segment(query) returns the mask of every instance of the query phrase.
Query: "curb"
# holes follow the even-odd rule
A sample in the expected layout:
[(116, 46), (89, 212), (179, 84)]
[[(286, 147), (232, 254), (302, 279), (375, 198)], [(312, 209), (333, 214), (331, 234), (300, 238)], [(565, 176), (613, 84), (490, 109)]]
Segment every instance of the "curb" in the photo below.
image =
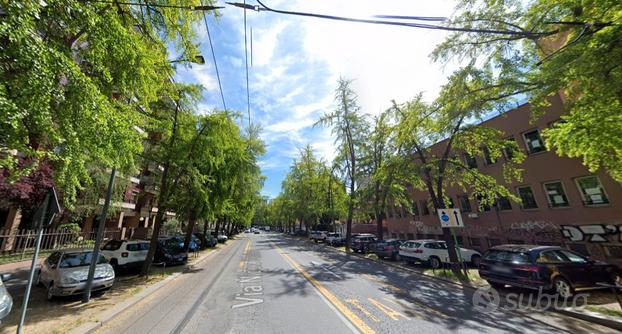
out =
[(554, 309), (553, 311), (567, 316), (598, 324), (603, 326), (622, 331), (622, 321), (616, 319), (612, 317), (605, 316), (594, 312), (585, 311), (581, 312), (565, 309)]
[(131, 298), (122, 302), (114, 307), (103, 312), (99, 319), (94, 322), (89, 322), (71, 330), (69, 333), (74, 334), (88, 334), (93, 333), (124, 311), (140, 302), (149, 296), (190, 270), (194, 266), (200, 264), (212, 255), (217, 253), (232, 243), (229, 243), (222, 247), (208, 253), (193, 263), (186, 266), (182, 272), (174, 273), (165, 279), (150, 286)]
[[(549, 311), (554, 312), (570, 317), (604, 326), (610, 328), (622, 331), (622, 319), (619, 320), (592, 312), (579, 312), (566, 309), (556, 309), (554, 308)], [(394, 263), (383, 261), (379, 259), (368, 258), (361, 254), (353, 253), (349, 253), (337, 248), (331, 247), (323, 247), (323, 249), (344, 254), (351, 255), (380, 264), (389, 266), (413, 273), (428, 278), (438, 280), (457, 286), (475, 290), (479, 288), (469, 284), (465, 284), (435, 276), (428, 275), (410, 268)], [(319, 245), (308, 240), (302, 240), (295, 238), (290, 238), (315, 245)]]

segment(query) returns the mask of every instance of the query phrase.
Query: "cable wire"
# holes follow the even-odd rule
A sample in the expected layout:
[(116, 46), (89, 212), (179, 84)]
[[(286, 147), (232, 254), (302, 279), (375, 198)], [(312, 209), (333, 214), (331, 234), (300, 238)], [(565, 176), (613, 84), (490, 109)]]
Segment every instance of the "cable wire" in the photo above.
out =
[[(556, 30), (543, 32), (520, 31), (512, 30), (479, 29), (454, 27), (420, 23), (412, 23), (380, 20), (364, 19), (359, 19), (339, 16), (319, 14), (303, 12), (279, 10), (268, 7), (260, 0), (256, 0), (259, 6), (253, 5), (247, 5), (245, 0), (243, 3), (234, 3), (226, 2), (227, 4), (246, 9), (258, 11), (268, 11), (280, 14), (300, 16), (351, 22), (385, 25), (401, 26), (425, 29), (461, 32), (486, 33), (491, 34), (510, 35), (523, 36), (527, 38), (534, 38), (553, 34), (557, 32)], [(417, 17), (413, 16), (409, 18), (420, 20), (431, 21), (440, 21), (440, 17)], [(405, 19), (407, 17), (401, 17)]]
[[(247, 19), (246, 8), (244, 10), (244, 38), (245, 46), (244, 44), (245, 54), (245, 61), (246, 77), (246, 81), (247, 103), (248, 125), (250, 129), (250, 126), (251, 122), (250, 115), (250, 103), (249, 80), (249, 66), (248, 62), (247, 29)], [(244, 0), (244, 5), (246, 6), (246, 0)]]
[[(223, 105), (224, 111), (227, 111), (224, 95), (222, 87), (221, 82), (219, 71), (215, 55), (215, 53), (212, 41), (207, 18), (207, 17), (204, 11), (203, 14), (203, 18), (208, 37), (211, 52), (216, 74), (220, 92), (221, 97)], [(201, 0), (201, 4), (203, 4), (203, 0)]]

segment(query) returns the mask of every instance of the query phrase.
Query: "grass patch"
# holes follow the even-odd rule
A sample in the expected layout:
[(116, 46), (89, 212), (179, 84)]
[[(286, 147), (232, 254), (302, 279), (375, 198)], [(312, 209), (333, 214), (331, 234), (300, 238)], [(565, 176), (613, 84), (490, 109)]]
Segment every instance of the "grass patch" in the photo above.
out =
[[(435, 277), (442, 278), (458, 282), (460, 281), (459, 277), (450, 269), (435, 269), (437, 270), (429, 269), (424, 269), (423, 272), (424, 274)], [(485, 281), (480, 277), (477, 269), (468, 269), (467, 272), (468, 273), (467, 280), (472, 283), (480, 285), (484, 285)]]
[(603, 314), (608, 316), (617, 317), (621, 317), (622, 319), (622, 311), (614, 309), (604, 307), (594, 306), (586, 306), (586, 309), (590, 311)]

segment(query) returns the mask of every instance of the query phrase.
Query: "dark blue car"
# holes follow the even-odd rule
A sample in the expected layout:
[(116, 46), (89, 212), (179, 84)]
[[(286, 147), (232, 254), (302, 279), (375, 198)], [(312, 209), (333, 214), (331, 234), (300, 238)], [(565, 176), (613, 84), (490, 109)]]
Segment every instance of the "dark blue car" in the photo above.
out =
[(485, 253), (479, 267), (479, 275), (492, 286), (499, 289), (507, 285), (532, 289), (542, 289), (546, 291), (552, 290), (564, 298), (572, 296), (576, 289), (598, 287), (598, 283), (613, 284), (621, 284), (622, 270), (613, 265), (590, 259), (582, 255), (564, 248), (552, 246), (522, 245), (499, 245), (492, 248)]

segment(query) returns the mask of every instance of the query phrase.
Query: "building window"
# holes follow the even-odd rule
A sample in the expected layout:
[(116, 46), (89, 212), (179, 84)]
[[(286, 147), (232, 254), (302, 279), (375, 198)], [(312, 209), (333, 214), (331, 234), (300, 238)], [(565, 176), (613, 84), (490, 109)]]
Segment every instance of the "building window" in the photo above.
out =
[(496, 163), (497, 162), (496, 158), (491, 157), (490, 152), (490, 151), (487, 146), (483, 146), (482, 149), (484, 157), (485, 164), (487, 165), (491, 165)]
[(550, 207), (569, 207), (569, 202), (562, 183), (560, 182), (551, 182), (544, 184), (544, 190), (547, 196), (548, 202)]
[(539, 208), (537, 203), (531, 186), (522, 186), (524, 187), (519, 187), (517, 188), (518, 194), (521, 199), (521, 207), (524, 209), (535, 209)]
[(508, 211), (512, 210), (511, 202), (510, 201), (507, 197), (499, 197), (498, 199), (497, 197), (496, 204), (497, 208), (501, 211)]
[(474, 247), (481, 247), (481, 242), (480, 238), (476, 238), (470, 237), (469, 240), (471, 246)]
[(430, 213), (429, 207), (428, 205), (428, 201), (422, 200), (424, 201), (420, 201), (421, 209), (421, 215), (429, 215)]
[(490, 205), (482, 203), (482, 196), (478, 195), (477, 197), (477, 201), (479, 206), (479, 208), (478, 208), (480, 212), (487, 212), (491, 210), (491, 209)]
[(414, 216), (418, 216), (419, 214), (419, 209), (416, 201), (413, 201), (412, 204), (412, 212)]
[(546, 150), (542, 139), (538, 130), (536, 129), (531, 131), (523, 133), (523, 137), (529, 154), (532, 154), (544, 151)]
[(517, 149), (517, 147), (516, 142), (514, 138), (508, 138), (507, 140), (509, 143), (503, 146), (503, 154), (505, 157), (507, 161), (511, 161), (514, 156)]
[(414, 234), (412, 233), (408, 233), (407, 236), (408, 240), (413, 240), (414, 238)]
[(604, 189), (601, 184), (599, 180), (596, 176), (588, 176), (575, 179), (578, 188), (583, 200), (584, 205), (602, 205), (610, 203), (605, 193)]
[(476, 168), (478, 167), (476, 158), (467, 153), (464, 154), (464, 158), (466, 165), (470, 168)]
[(458, 196), (458, 200), (460, 207), (461, 211), (464, 213), (468, 213), (472, 212), (471, 204), (467, 195), (462, 195), (464, 196)]

